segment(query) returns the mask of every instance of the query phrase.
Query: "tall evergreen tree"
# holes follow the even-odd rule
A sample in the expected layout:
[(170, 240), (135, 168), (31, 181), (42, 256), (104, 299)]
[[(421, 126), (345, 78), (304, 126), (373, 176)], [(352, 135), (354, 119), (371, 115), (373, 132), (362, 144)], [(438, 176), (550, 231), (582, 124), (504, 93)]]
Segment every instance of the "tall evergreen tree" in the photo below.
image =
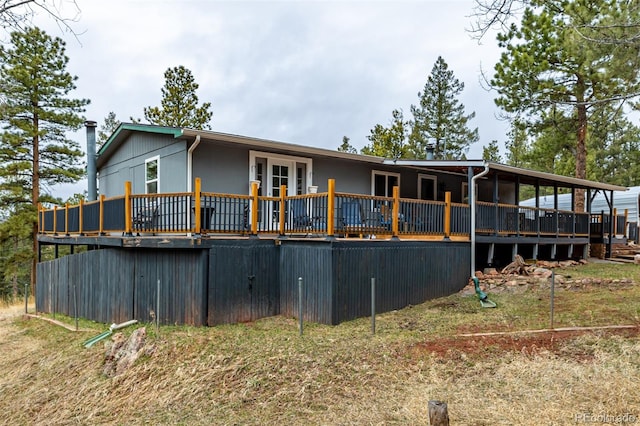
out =
[(406, 142), (409, 123), (404, 119), (402, 110), (395, 109), (392, 113), (392, 119), (389, 127), (385, 127), (377, 123), (367, 137), (371, 143), (365, 146), (361, 151), (362, 154), (377, 156), (393, 159), (407, 158), (407, 146)]
[(350, 144), (350, 140), (347, 136), (343, 136), (343, 140), (341, 145), (336, 149), (341, 152), (353, 153), (357, 153), (357, 151), (355, 147), (354, 147)]
[(111, 111), (105, 118), (103, 123), (98, 130), (97, 135), (96, 141), (98, 150), (101, 148), (111, 135), (118, 127), (120, 125), (120, 121), (116, 117), (115, 112)]
[[(525, 9), (520, 26), (513, 25), (504, 33), (498, 36), (499, 46), (505, 50), (495, 68), (495, 73), (490, 85), (499, 92), (495, 103), (507, 113), (528, 118), (544, 136), (546, 142), (569, 149), (573, 153), (575, 166), (574, 175), (578, 178), (587, 178), (587, 135), (590, 114), (608, 104), (619, 106), (640, 93), (640, 39), (624, 44), (614, 44), (587, 41), (602, 36), (601, 31), (607, 27), (612, 34), (611, 39), (619, 39), (627, 29), (616, 24), (625, 21), (638, 21), (640, 9), (631, 3), (608, 0), (574, 0), (563, 2), (560, 8), (552, 7), (555, 2), (543, 2), (546, 6)], [(580, 211), (584, 206), (583, 193), (578, 192), (575, 205)], [(570, 146), (561, 140), (566, 137), (567, 128), (571, 130)]]
[(501, 157), (497, 140), (492, 140), (488, 145), (483, 147), (483, 151), (482, 158), (487, 161), (501, 163), (503, 158)]
[[(66, 71), (68, 59), (65, 55), (65, 43), (59, 38), (53, 38), (38, 28), (30, 28), (22, 32), (12, 32), (10, 46), (0, 46), (0, 97), (5, 98), (5, 107), (1, 110), (0, 123), (3, 129), (0, 140), (0, 203), (12, 214), (24, 214), (26, 205), (30, 205), (32, 229), (31, 236), (33, 253), (37, 253), (38, 246), (37, 237), (36, 207), (39, 202), (53, 199), (42, 190), (60, 183), (74, 183), (84, 175), (83, 154), (78, 143), (67, 138), (67, 132), (79, 129), (84, 122), (83, 111), (89, 100), (68, 98), (69, 93), (76, 88), (75, 84), (76, 78)], [(35, 266), (36, 260), (34, 255), (31, 267), (31, 284), (33, 290), (35, 285)]]
[(525, 124), (515, 120), (511, 122), (511, 127), (508, 133), (508, 139), (506, 143), (506, 151), (505, 158), (506, 164), (518, 167), (527, 167), (527, 160), (529, 149)]
[(144, 107), (144, 118), (151, 124), (176, 127), (186, 127), (199, 130), (206, 129), (211, 129), (210, 123), (212, 115), (210, 102), (206, 102), (199, 106), (196, 91), (199, 87), (190, 70), (181, 65), (177, 67), (167, 69), (164, 74), (165, 84), (161, 90), (162, 98), (160, 107)]
[(409, 150), (414, 158), (426, 158), (426, 146), (430, 143), (435, 143), (435, 150), (434, 155), (436, 159), (463, 159), (468, 151), (471, 144), (477, 142), (479, 137), (477, 128), (472, 129), (468, 127), (469, 121), (475, 117), (475, 112), (465, 115), (465, 108), (458, 98), (464, 89), (464, 84), (457, 79), (442, 57), (438, 57), (429, 76), (422, 92), (417, 93), (420, 99), (419, 106), (411, 105), (411, 111), (414, 117), (409, 140)]

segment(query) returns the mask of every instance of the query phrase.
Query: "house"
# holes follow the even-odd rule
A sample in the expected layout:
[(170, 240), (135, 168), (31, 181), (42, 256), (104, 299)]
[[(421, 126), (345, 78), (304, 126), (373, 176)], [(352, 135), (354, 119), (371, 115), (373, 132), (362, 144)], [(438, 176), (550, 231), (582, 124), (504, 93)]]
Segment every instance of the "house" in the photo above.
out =
[[(453, 293), (465, 286), (478, 267), (506, 264), (518, 253), (527, 258), (578, 258), (588, 256), (591, 215), (574, 210), (520, 205), (520, 193), (540, 194), (541, 188), (552, 188), (553, 194), (587, 192), (587, 199), (597, 192), (625, 190), (621, 187), (480, 161), (393, 160), (209, 131), (122, 123), (98, 152), (95, 167), (101, 195), (77, 206), (42, 208), (39, 217), (41, 245), (86, 245), (93, 250), (38, 264), (37, 310), (70, 313), (74, 300), (81, 300), (80, 316), (106, 322), (135, 318), (145, 322), (157, 314), (163, 322), (202, 325), (247, 321), (278, 314), (297, 316), (301, 306), (306, 320), (332, 324), (370, 314), (371, 279), (376, 278), (376, 312), (383, 312)], [(88, 126), (88, 141), (94, 139), (94, 127)]]

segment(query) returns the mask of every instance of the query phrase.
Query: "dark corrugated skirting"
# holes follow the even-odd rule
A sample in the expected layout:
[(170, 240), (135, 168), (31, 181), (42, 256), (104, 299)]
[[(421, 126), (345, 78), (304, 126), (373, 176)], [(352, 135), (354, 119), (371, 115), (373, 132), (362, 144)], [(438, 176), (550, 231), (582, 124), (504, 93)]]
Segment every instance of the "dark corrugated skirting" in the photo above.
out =
[[(38, 264), (36, 302), (38, 311), (59, 312), (73, 317), (76, 307), (79, 316), (106, 323), (125, 321), (131, 319), (148, 322), (158, 316), (162, 324), (214, 325), (250, 321), (279, 314), (298, 317), (298, 278), (303, 278), (303, 308), (305, 321), (332, 324), (370, 315), (371, 278), (376, 278), (376, 312), (381, 313), (454, 293), (467, 285), (470, 254), (469, 242), (374, 241), (368, 240), (271, 240), (249, 239), (215, 241), (205, 247), (191, 247), (187, 249), (161, 248), (113, 248), (90, 251)], [(158, 280), (160, 280), (160, 306), (157, 308)]]
[(279, 314), (279, 270), (278, 265), (279, 251), (273, 240), (256, 240), (222, 242), (210, 249), (209, 260), (208, 309), (208, 324), (212, 325), (252, 321), (261, 318)]

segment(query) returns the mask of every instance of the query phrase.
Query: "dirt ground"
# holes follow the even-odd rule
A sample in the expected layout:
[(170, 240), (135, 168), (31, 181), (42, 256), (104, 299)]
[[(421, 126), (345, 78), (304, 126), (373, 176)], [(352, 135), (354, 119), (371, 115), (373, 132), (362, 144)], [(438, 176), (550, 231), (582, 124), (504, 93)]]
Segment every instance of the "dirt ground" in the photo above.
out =
[[(463, 357), (480, 357), (486, 355), (496, 355), (507, 352), (516, 352), (531, 355), (548, 352), (582, 361), (591, 359), (592, 354), (589, 350), (566, 352), (564, 348), (563, 342), (581, 336), (592, 334), (600, 336), (618, 336), (626, 338), (638, 337), (640, 333), (640, 327), (630, 328), (599, 330), (553, 331), (485, 336), (459, 336), (429, 340), (416, 345), (412, 348), (413, 354), (431, 353), (447, 359), (457, 359)], [(465, 328), (464, 333), (474, 333)], [(486, 331), (478, 329), (477, 332)]]

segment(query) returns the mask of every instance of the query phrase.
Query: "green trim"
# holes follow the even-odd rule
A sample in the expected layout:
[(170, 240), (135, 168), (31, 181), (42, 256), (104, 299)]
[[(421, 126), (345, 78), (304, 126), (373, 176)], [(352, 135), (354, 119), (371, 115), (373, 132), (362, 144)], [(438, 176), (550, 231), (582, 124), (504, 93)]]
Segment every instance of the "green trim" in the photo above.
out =
[(97, 154), (98, 156), (104, 153), (113, 142), (119, 139), (120, 134), (125, 131), (140, 131), (150, 133), (165, 134), (172, 135), (176, 138), (182, 136), (182, 129), (179, 128), (144, 124), (122, 123), (103, 145)]

